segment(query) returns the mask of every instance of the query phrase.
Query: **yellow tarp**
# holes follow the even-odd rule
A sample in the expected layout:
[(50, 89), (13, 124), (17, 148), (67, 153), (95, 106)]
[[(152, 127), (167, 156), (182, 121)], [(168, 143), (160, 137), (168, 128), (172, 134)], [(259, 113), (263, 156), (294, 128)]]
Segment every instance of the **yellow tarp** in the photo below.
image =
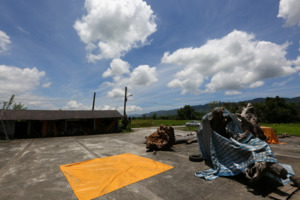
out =
[(92, 199), (108, 193), (128, 185), (139, 181), (163, 172), (173, 168), (172, 166), (168, 165), (146, 158), (128, 153), (117, 155), (108, 157), (100, 158), (90, 160), (71, 164), (61, 165), (60, 168), (66, 177), (69, 183), (78, 199)]
[(264, 132), (264, 135), (268, 138), (270, 138), (266, 141), (268, 144), (286, 144), (284, 143), (279, 143), (278, 140), (278, 139), (273, 129), (274, 128), (268, 127), (261, 127)]

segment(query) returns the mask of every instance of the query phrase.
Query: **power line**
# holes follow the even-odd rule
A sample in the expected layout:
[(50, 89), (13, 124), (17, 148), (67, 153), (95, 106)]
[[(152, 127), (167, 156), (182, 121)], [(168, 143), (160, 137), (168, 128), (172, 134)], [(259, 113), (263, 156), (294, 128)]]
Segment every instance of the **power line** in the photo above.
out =
[(134, 102), (148, 103), (153, 104), (161, 105), (170, 106), (183, 106), (181, 105), (175, 105), (162, 103), (156, 102), (142, 101), (131, 100)]
[[(40, 101), (45, 102), (49, 101), (50, 102), (65, 102), (73, 100), (79, 101), (80, 100), (90, 100), (90, 98), (86, 98), (70, 99), (33, 99), (19, 98), (14, 99), (17, 101), (29, 101), (36, 102)], [(149, 101), (145, 101), (137, 100), (133, 98), (133, 99), (129, 100), (132, 102), (141, 103), (146, 103), (158, 105), (169, 106), (174, 106), (179, 107), (183, 105), (177, 105), (164, 103)], [(111, 100), (110, 103), (115, 103), (120, 102), (120, 100)], [(3, 97), (0, 97), (0, 101), (7, 101), (7, 99), (4, 100)], [(99, 96), (100, 98), (103, 97), (108, 97), (106, 96)], [(129, 96), (131, 96), (131, 92), (127, 92), (129, 93)]]
[[(88, 99), (89, 101), (90, 97), (87, 98), (87, 97), (84, 98), (80, 98), (64, 99), (34, 99), (20, 98), (16, 98), (13, 100), (18, 101), (64, 101), (79, 100), (86, 100)], [(7, 101), (7, 99), (11, 98), (9, 97), (0, 97), (0, 101)], [(99, 98), (104, 97), (108, 97), (105, 95), (101, 95), (103, 96), (96, 96)]]
[[(75, 99), (17, 99), (17, 98), (14, 100), (19, 101), (63, 101), (78, 100), (83, 100), (88, 99), (90, 98)], [(1, 99), (1, 101), (7, 101), (2, 99)]]

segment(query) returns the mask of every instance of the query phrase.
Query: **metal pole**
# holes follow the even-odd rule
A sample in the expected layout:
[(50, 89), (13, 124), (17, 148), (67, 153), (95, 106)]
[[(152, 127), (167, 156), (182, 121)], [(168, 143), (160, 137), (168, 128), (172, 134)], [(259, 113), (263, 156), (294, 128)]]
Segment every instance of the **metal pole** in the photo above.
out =
[(125, 87), (125, 91), (124, 104), (124, 116), (123, 117), (127, 116), (126, 115), (126, 109), (127, 95), (127, 87)]
[(94, 111), (95, 100), (96, 96), (96, 92), (94, 92), (93, 101), (92, 111)]

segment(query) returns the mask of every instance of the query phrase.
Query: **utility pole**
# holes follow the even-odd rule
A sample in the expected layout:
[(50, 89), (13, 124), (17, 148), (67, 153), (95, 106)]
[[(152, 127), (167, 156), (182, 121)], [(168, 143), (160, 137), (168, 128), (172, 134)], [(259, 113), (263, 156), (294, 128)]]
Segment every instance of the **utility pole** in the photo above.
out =
[(128, 121), (128, 119), (126, 113), (126, 109), (127, 95), (127, 87), (125, 87), (125, 91), (124, 102), (124, 111), (122, 123), (122, 129), (125, 130), (127, 129)]
[[(125, 91), (124, 102), (124, 111), (123, 118), (122, 122), (123, 126), (122, 128), (125, 130), (127, 129), (127, 125), (130, 123), (126, 113), (126, 109), (127, 95), (127, 87), (125, 87)], [(132, 96), (134, 95), (130, 95), (128, 96)]]
[(126, 109), (127, 95), (127, 87), (125, 87), (125, 91), (124, 102), (124, 112), (123, 116), (125, 119), (126, 115)]
[(96, 96), (96, 92), (94, 92), (93, 101), (92, 111), (94, 111), (95, 101)]

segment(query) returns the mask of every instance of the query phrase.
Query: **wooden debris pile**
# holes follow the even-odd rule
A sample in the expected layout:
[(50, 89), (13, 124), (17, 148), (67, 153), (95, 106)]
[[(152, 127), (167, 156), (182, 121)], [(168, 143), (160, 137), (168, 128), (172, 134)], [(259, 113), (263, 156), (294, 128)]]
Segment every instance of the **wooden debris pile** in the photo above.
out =
[(175, 136), (173, 127), (162, 126), (162, 124), (155, 132), (146, 137), (146, 149), (148, 149), (148, 151), (164, 150), (168, 150), (172, 148), (175, 143)]

